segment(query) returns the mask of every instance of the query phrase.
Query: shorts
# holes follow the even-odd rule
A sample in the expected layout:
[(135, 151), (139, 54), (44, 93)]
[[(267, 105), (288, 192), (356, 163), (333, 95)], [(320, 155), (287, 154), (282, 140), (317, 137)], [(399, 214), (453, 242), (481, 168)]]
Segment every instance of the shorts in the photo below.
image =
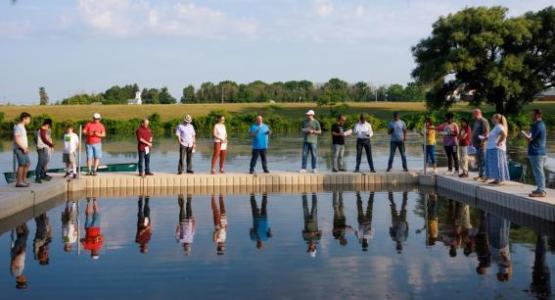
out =
[(101, 143), (96, 143), (98, 144), (86, 144), (86, 151), (87, 159), (101, 159), (102, 157), (102, 147)]
[(76, 154), (74, 153), (63, 153), (63, 163), (68, 164), (75, 165), (76, 163)]
[(13, 150), (16, 157), (17, 162), (19, 167), (25, 166), (29, 166), (31, 164), (30, 159), (28, 154), (24, 153), (21, 149), (18, 148)]
[(96, 212), (95, 212), (91, 215), (86, 215), (85, 223), (85, 227), (86, 229), (94, 227), (100, 227), (101, 217), (100, 213)]

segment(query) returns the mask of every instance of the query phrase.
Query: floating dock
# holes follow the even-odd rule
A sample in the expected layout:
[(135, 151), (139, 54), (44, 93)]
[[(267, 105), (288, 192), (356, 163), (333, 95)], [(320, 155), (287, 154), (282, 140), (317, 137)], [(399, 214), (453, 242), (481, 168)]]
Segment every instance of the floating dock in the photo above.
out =
[(128, 173), (107, 173), (96, 176), (83, 176), (79, 179), (67, 181), (60, 177), (55, 177), (52, 181), (41, 184), (33, 184), (28, 188), (17, 188), (6, 186), (0, 188), (0, 219), (10, 216), (56, 197), (66, 195), (70, 198), (89, 196), (101, 197), (143, 195), (212, 194), (285, 193), (319, 192), (335, 190), (354, 191), (389, 191), (412, 190), (419, 186), (430, 188), (455, 199), (471, 204), (476, 207), (484, 208), (489, 205), (542, 219), (551, 222), (555, 222), (555, 190), (549, 190), (547, 198), (531, 198), (527, 195), (534, 187), (516, 182), (509, 182), (501, 186), (493, 186), (483, 183), (452, 176), (429, 174), (425, 175), (417, 172), (359, 173), (346, 172), (342, 173), (319, 173), (273, 172), (252, 175), (243, 173), (209, 174), (194, 174), (180, 175), (164, 173), (157, 173), (153, 176), (142, 177)]

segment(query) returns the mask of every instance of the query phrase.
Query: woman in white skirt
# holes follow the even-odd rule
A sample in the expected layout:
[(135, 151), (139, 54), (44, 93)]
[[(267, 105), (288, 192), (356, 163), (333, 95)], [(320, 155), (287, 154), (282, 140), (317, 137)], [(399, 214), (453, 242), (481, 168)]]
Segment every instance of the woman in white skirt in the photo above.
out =
[(500, 114), (495, 114), (492, 118), (492, 123), (494, 124), (494, 128), (490, 131), (487, 137), (483, 137), (487, 140), (486, 165), (486, 175), (487, 179), (492, 180), (490, 184), (500, 185), (505, 181), (510, 180), (506, 150), (506, 141), (508, 129), (506, 118)]

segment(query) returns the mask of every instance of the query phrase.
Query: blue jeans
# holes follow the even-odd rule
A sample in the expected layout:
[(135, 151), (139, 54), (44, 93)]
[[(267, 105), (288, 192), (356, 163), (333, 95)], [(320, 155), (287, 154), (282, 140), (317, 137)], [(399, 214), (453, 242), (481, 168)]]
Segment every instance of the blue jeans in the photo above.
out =
[(476, 165), (477, 163), (479, 173), (479, 177), (484, 177), (485, 175), (485, 152), (486, 152), (484, 147), (480, 145), (474, 145), (474, 146), (476, 149)]
[(102, 157), (102, 147), (101, 143), (96, 143), (98, 144), (86, 144), (86, 152), (87, 158), (88, 160), (97, 159), (101, 159)]
[(144, 151), (140, 151), (138, 152), (139, 156), (138, 165), (139, 173), (142, 174), (143, 174), (143, 161), (144, 163), (144, 169), (145, 173), (150, 173), (150, 151), (148, 154)]
[(545, 192), (545, 184), (546, 186), (545, 180), (544, 165), (546, 160), (546, 156), (545, 155), (542, 155), (538, 156), (530, 156), (528, 157), (531, 167), (535, 180), (537, 187), (537, 191), (541, 192)]
[(435, 152), (435, 145), (426, 145), (425, 148), (426, 158), (426, 162), (427, 164), (431, 163), (434, 167), (436, 165)]
[(38, 180), (46, 178), (46, 168), (49, 161), (49, 155), (48, 150), (47, 148), (43, 148), (41, 149), (37, 149), (38, 158), (36, 167), (35, 172), (36, 180)]
[(316, 169), (317, 165), (317, 159), (318, 153), (317, 144), (315, 143), (310, 143), (304, 142), (303, 146), (302, 159), (302, 169), (306, 169), (307, 165), (307, 159), (310, 152), (311, 158), (311, 163), (312, 169)]
[(403, 141), (391, 141), (390, 144), (390, 153), (388, 163), (388, 169), (389, 171), (392, 167), (395, 154), (397, 148), (399, 148), (399, 151), (401, 156), (403, 169), (408, 171), (407, 164), (405, 153), (405, 146)]

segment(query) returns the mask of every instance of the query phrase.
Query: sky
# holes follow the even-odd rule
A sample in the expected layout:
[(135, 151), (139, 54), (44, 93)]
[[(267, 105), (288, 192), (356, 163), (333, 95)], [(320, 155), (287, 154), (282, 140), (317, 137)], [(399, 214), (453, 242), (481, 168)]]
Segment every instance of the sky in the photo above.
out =
[(519, 15), (527, 11), (540, 9), (554, 4), (553, 0), (476, 0), (472, 1), (450, 0), (298, 0), (215, 0), (193, 1), (162, 0), (17, 0), (14, 5), (11, 0), (0, 0), (0, 104), (10, 103), (29, 104), (38, 103), (38, 90), (41, 85), (45, 87), (53, 102), (77, 93), (98, 93), (116, 84), (138, 83), (140, 87), (158, 87), (167, 86), (175, 97), (179, 99), (183, 87), (189, 84), (197, 86), (206, 81), (233, 80), (240, 83), (262, 80), (267, 82), (305, 79), (322, 83), (335, 76), (350, 82), (363, 81), (377, 85), (396, 83), (404, 84), (411, 81), (410, 73), (415, 66), (410, 48), (430, 34), (432, 23), (440, 17), (457, 11), (467, 6), (490, 6), (501, 5), (509, 8), (509, 15)]

